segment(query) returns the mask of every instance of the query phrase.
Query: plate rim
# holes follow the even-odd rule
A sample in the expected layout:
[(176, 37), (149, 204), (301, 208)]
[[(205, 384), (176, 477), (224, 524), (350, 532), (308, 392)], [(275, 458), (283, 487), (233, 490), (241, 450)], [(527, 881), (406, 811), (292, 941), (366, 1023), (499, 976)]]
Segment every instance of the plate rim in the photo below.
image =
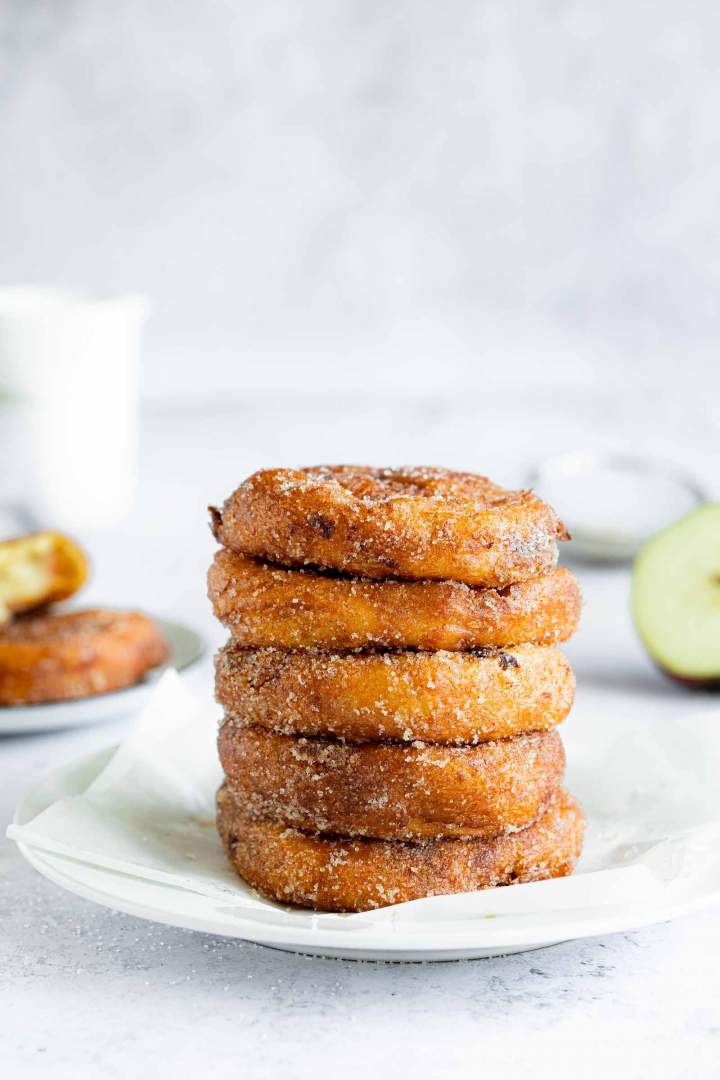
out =
[[(90, 888), (57, 868), (41, 853), (18, 841), (18, 848), (31, 866), (43, 876), (68, 892), (112, 910), (161, 924), (293, 951), (333, 949), (337, 954), (352, 958), (371, 952), (392, 958), (396, 954), (423, 956), (440, 952), (447, 954), (492, 950), (494, 956), (513, 949), (529, 950), (566, 942), (615, 933), (629, 933), (705, 909), (718, 901), (717, 897), (664, 909), (651, 909), (630, 919), (619, 917), (591, 920), (557, 928), (552, 932), (546, 927), (502, 927), (494, 939), (486, 937), (482, 941), (466, 939), (462, 944), (441, 936), (423, 940), (403, 940), (394, 945), (384, 938), (381, 943), (373, 939), (370, 929), (354, 931), (351, 939), (346, 932), (327, 928), (305, 928), (291, 927), (255, 922), (250, 918), (236, 917), (232, 922), (186, 913), (181, 915), (167, 912), (141, 901), (131, 901), (109, 894), (101, 888)], [(478, 920), (465, 924), (477, 928), (480, 923), (488, 931), (491, 921)], [(71, 865), (73, 861), (51, 854), (50, 859)]]

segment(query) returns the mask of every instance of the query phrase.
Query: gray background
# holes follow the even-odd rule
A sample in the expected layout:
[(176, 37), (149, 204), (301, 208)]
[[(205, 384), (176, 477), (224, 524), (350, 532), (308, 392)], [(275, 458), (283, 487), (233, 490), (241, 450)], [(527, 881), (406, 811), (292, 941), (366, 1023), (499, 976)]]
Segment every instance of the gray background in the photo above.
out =
[(148, 339), (145, 388), (152, 397), (239, 395), (251, 388), (442, 390), (567, 383), (587, 388), (666, 386), (673, 399), (717, 388), (720, 29), (720, 8), (709, 0), (645, 3), (536, 0), (521, 2), (327, 0), (261, 3), (179, 0), (3, 0), (0, 17), (0, 283), (56, 282), (96, 291), (146, 290), (156, 305)]

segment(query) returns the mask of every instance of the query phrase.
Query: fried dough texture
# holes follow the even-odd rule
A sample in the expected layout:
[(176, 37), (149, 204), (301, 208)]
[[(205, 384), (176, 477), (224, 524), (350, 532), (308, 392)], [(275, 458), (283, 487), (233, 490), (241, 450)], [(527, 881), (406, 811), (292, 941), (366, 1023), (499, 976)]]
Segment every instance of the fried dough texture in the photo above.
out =
[(31, 611), (68, 598), (80, 589), (88, 577), (88, 562), (82, 549), (70, 538), (57, 532), (43, 531), (0, 542), (0, 624), (12, 615)]
[(320, 911), (353, 912), (377, 908), (434, 895), (467, 892), (497, 886), (564, 876), (572, 872), (581, 850), (585, 819), (577, 802), (561, 790), (536, 823), (523, 830), (490, 840), (450, 838), (414, 843), (353, 838), (319, 837), (257, 817), (225, 786), (218, 792), (218, 831), (232, 866), (247, 883), (271, 900)]
[(54, 614), (25, 616), (0, 629), (0, 706), (36, 703), (84, 697), (128, 686), (137, 682), (150, 669), (164, 662), (169, 654), (168, 645), (154, 622), (141, 613), (94, 609)]
[(566, 530), (551, 508), (530, 491), (509, 491), (478, 475), (428, 467), (382, 469), (359, 466), (322, 466), (303, 469), (272, 469), (259, 471), (244, 481), (219, 510), (211, 510), (214, 535), (221, 544), (235, 551), (289, 566), (317, 566), (373, 578), (452, 580), (478, 586), (500, 588), (553, 570), (558, 559), (557, 540), (567, 538)]
[(575, 684), (570, 664), (555, 646), (524, 645), (504, 650), (490, 648), (466, 652), (412, 652), (327, 653), (271, 649), (241, 649), (228, 644), (216, 656), (216, 697), (221, 706), (244, 722), (290, 734), (337, 737), (356, 742), (387, 740), (419, 741), (448, 744), (470, 744), (555, 728), (566, 716), (573, 704)]
[(229, 629), (235, 642), (242, 646), (342, 650), (377, 647), (427, 650), (460, 650), (486, 646), (506, 646), (524, 643), (551, 644), (567, 640), (577, 628), (581, 604), (580, 588), (572, 572), (563, 567), (502, 589), (482, 589), (457, 582), (374, 580), (326, 574), (318, 571), (281, 568), (222, 548), (216, 554), (208, 574), (208, 590), (217, 618)]
[(529, 734), (473, 746), (454, 747), (425, 744), (371, 743), (355, 744), (285, 735), (237, 723), (230, 719), (222, 726), (217, 744), (228, 786), (253, 815), (315, 833), (367, 837), (390, 840), (419, 840), (453, 836), (489, 838), (522, 829), (539, 818), (561, 785), (564, 768), (564, 750), (557, 732)]

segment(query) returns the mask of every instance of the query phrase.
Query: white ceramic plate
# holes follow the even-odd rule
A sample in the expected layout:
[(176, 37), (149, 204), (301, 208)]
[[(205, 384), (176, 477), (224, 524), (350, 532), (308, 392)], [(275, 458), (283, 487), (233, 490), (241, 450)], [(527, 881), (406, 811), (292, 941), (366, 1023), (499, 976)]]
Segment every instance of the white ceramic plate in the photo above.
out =
[[(397, 941), (388, 946), (387, 930), (371, 926), (329, 929), (311, 922), (299, 927), (260, 910), (252, 911), (224, 907), (217, 899), (40, 851), (19, 842), (21, 853), (41, 874), (68, 891), (112, 909), (168, 925), (232, 937), (280, 949), (316, 955), (351, 959), (394, 961), (429, 961), (471, 959), (527, 951), (574, 939), (633, 930), (707, 907), (720, 899), (715, 883), (707, 891), (669, 906), (645, 902), (612, 907), (557, 910), (470, 919), (454, 919), (445, 923), (395, 925)], [(58, 798), (81, 793), (106, 764), (114, 748), (108, 748), (55, 771), (26, 796), (16, 811), (15, 824), (25, 824)]]
[(168, 666), (183, 670), (200, 658), (205, 650), (205, 642), (196, 632), (180, 624), (154, 617), (157, 625), (170, 644), (170, 657), (167, 663), (153, 670), (138, 684), (119, 690), (78, 699), (21, 706), (0, 707), (0, 734), (20, 734), (83, 726), (109, 721), (140, 710), (144, 705), (160, 675)]

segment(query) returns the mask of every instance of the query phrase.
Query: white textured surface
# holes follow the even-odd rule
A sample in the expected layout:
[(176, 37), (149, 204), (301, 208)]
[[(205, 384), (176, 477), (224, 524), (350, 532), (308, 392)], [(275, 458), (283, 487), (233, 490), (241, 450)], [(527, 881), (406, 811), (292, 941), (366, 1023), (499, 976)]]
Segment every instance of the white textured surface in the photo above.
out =
[[(720, 912), (711, 912), (640, 932), (557, 947), (524, 956), (448, 965), (385, 966), (305, 958), (154, 926), (85, 903), (42, 881), (5, 841), (0, 846), (0, 986), (2, 990), (3, 1063), (9, 1076), (95, 1079), (157, 1074), (178, 1077), (364, 1077), (369, 1074), (420, 1077), (497, 1075), (706, 1078), (719, 1075)], [(621, 426), (632, 421), (637, 443), (695, 463), (710, 484), (718, 474), (716, 439), (699, 403), (693, 415), (591, 396), (575, 399), (520, 393), (490, 414), (478, 416), (473, 403), (340, 401), (308, 402), (303, 409), (283, 401), (149, 414), (145, 418), (142, 493), (136, 512), (122, 532), (88, 538), (97, 569), (88, 599), (143, 606), (188, 620), (219, 642), (204, 596), (204, 574), (212, 548), (203, 510), (252, 468), (270, 462), (335, 460), (426, 461), (481, 467), (509, 482), (520, 481), (534, 454), (585, 438), (608, 442), (607, 415)], [(567, 650), (577, 670), (579, 690), (571, 725), (600, 724), (609, 712), (630, 711), (646, 719), (648, 740), (657, 715), (676, 716), (680, 725), (691, 710), (717, 710), (716, 698), (689, 693), (664, 681), (650, 666), (634, 636), (627, 612), (627, 576), (625, 570), (581, 570), (586, 601), (583, 628)], [(98, 729), (5, 740), (0, 747), (0, 820), (6, 821), (21, 792), (58, 763), (122, 737), (125, 723)], [(198, 693), (210, 693), (210, 670), (206, 662), (190, 676)]]

